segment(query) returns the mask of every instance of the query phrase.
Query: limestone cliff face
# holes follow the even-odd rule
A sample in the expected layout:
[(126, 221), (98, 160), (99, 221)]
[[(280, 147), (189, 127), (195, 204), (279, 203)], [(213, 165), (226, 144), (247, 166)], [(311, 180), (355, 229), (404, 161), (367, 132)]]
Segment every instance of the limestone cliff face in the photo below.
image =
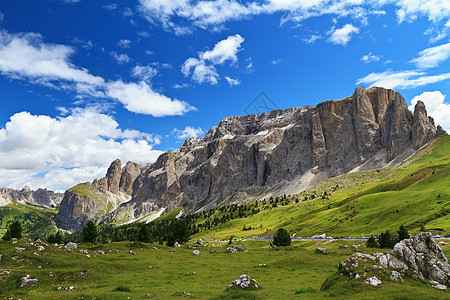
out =
[(54, 219), (58, 227), (69, 230), (76, 230), (80, 229), (90, 220), (98, 220), (115, 209), (121, 204), (130, 200), (133, 190), (132, 185), (137, 176), (140, 174), (140, 165), (129, 161), (123, 169), (121, 161), (117, 158), (110, 166), (107, 171), (106, 176), (98, 180), (97, 179), (90, 183), (86, 183), (80, 184), (66, 191), (60, 205), (59, 211)]
[(40, 188), (35, 191), (31, 190), (29, 186), (25, 186), (22, 190), (16, 190), (9, 188), (0, 188), (0, 206), (7, 205), (7, 204), (17, 202), (25, 204), (26, 203), (46, 207), (55, 207), (59, 205), (63, 198), (63, 194), (59, 193), (49, 190)]
[(182, 204), (188, 212), (207, 208), (223, 202), (248, 197), (255, 199), (283, 193), (295, 193), (324, 179), (354, 170), (381, 167), (402, 159), (436, 136), (436, 131), (433, 120), (428, 117), (422, 102), (418, 103), (414, 115), (409, 110), (403, 97), (394, 91), (375, 87), (368, 89), (359, 86), (352, 96), (336, 101), (325, 101), (314, 107), (308, 106), (274, 111), (257, 115), (226, 117), (218, 126), (211, 128), (205, 137), (187, 140), (179, 149), (162, 154), (155, 163), (145, 166), (134, 182), (132, 198), (104, 218), (103, 222), (111, 222), (118, 216), (128, 215), (130, 221), (162, 209), (172, 209)]

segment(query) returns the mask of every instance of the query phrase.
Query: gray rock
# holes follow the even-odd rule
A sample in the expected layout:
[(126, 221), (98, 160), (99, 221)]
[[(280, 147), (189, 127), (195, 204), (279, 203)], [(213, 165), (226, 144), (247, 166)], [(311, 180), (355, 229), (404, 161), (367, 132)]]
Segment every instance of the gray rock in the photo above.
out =
[(38, 251), (43, 251), (46, 249), (41, 245), (40, 244), (37, 248)]
[(374, 277), (367, 278), (364, 282), (371, 285), (376, 286), (382, 283), (381, 279), (380, 281), (376, 276), (372, 276)]
[(118, 250), (116, 249), (112, 249), (107, 252), (109, 253), (118, 253)]
[(25, 248), (17, 247), (15, 247), (14, 251), (18, 253), (26, 251), (25, 250)]
[(319, 247), (315, 249), (315, 251), (316, 253), (325, 254), (327, 253), (327, 250), (325, 248), (321, 248)]
[[(444, 286), (449, 286), (450, 282), (450, 266), (447, 259), (441, 249), (434, 240), (430, 232), (423, 232), (415, 235), (408, 239), (403, 240), (395, 245), (392, 251), (385, 253), (377, 253), (370, 255), (359, 253), (354, 254), (341, 264), (348, 272), (350, 277), (354, 276), (353, 267), (357, 262), (369, 262), (369, 259), (379, 263), (386, 272), (390, 272), (390, 278), (394, 280), (407, 275), (420, 280), (427, 280), (432, 281)], [(372, 269), (379, 269), (375, 264)]]
[(242, 275), (237, 279), (232, 282), (232, 283), (227, 286), (227, 289), (237, 288), (238, 289), (255, 289), (259, 288), (259, 286), (256, 281), (256, 280), (251, 278), (247, 275)]
[(351, 246), (347, 245), (340, 244), (339, 247), (341, 249), (349, 249), (350, 247)]
[(443, 246), (448, 245), (448, 243), (441, 241), (438, 243), (438, 245)]
[(105, 255), (105, 252), (101, 250), (97, 251), (97, 254)]
[(231, 253), (235, 253), (239, 251), (244, 251), (245, 249), (243, 245), (234, 245), (229, 247), (228, 248), (227, 246), (226, 251)]
[(76, 250), (78, 247), (78, 245), (76, 243), (72, 242), (68, 242), (64, 247), (64, 249), (68, 251), (72, 250)]
[(175, 248), (181, 247), (181, 245), (177, 242), (175, 242), (173, 246)]
[(198, 250), (193, 250), (192, 255), (200, 255), (200, 251)]
[(390, 279), (393, 281), (398, 281), (399, 279), (403, 281), (402, 278), (401, 274), (398, 272), (394, 270), (391, 272)]
[(433, 281), (429, 281), (433, 288), (441, 290), (446, 290), (447, 288), (447, 286), (437, 283), (439, 282)]
[(131, 250), (128, 252), (132, 255), (136, 255), (136, 252), (135, 252)]
[(21, 283), (20, 287), (22, 287), (33, 284), (39, 281), (38, 280), (37, 278), (31, 278), (30, 275), (27, 275), (21, 278)]

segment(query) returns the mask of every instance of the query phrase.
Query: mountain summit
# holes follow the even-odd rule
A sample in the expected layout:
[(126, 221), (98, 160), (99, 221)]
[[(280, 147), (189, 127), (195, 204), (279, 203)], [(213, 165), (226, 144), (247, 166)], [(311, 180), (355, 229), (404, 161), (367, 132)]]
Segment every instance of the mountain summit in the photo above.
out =
[[(153, 163), (142, 167), (132, 186), (128, 185), (127, 193), (132, 195), (131, 200), (122, 203), (102, 217), (102, 222), (119, 224), (136, 220), (149, 221), (167, 211), (183, 205), (185, 213), (207, 209), (220, 204), (244, 200), (256, 200), (272, 196), (297, 193), (327, 178), (353, 171), (397, 165), (426, 143), (444, 132), (440, 126), (436, 129), (433, 119), (427, 115), (424, 104), (419, 101), (413, 114), (400, 94), (388, 89), (373, 87), (367, 90), (363, 87), (357, 87), (353, 95), (341, 100), (328, 100), (313, 107), (309, 106), (277, 110), (267, 113), (227, 117), (214, 127), (203, 137), (188, 139), (178, 150), (165, 152)], [(67, 200), (65, 196), (57, 217), (61, 218), (65, 213)], [(108, 192), (118, 193), (117, 177)], [(91, 188), (99, 191), (99, 184), (102, 180), (91, 183)], [(114, 162), (110, 168), (120, 170), (121, 166)], [(86, 210), (79, 215), (87, 216), (93, 214)]]

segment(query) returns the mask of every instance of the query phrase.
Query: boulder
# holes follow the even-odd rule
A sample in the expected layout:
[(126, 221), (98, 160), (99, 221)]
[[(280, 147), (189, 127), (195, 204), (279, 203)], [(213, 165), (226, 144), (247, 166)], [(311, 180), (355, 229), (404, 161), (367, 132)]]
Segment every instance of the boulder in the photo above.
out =
[(14, 251), (18, 253), (20, 253), (25, 251), (25, 248), (17, 247), (15, 247)]
[(75, 250), (79, 247), (78, 246), (77, 244), (72, 242), (68, 242), (64, 247), (64, 249), (68, 251)]
[[(354, 266), (366, 267), (370, 268), (368, 277), (370, 272), (389, 272), (391, 280), (397, 280), (407, 276), (420, 280), (427, 280), (443, 286), (450, 286), (450, 266), (446, 257), (441, 249), (434, 240), (431, 233), (427, 232), (423, 232), (415, 235), (408, 239), (403, 240), (395, 245), (392, 251), (385, 253), (375, 253), (371, 255), (359, 253), (354, 254), (341, 264), (350, 278), (354, 279), (356, 271)], [(380, 264), (382, 268), (378, 267)], [(369, 264), (372, 265), (371, 269)]]
[(232, 245), (234, 246), (227, 247), (226, 251), (231, 253), (235, 253), (239, 251), (244, 251), (245, 249), (243, 245)]
[(193, 250), (192, 255), (199, 255), (200, 253), (200, 251), (198, 250)]
[(340, 244), (339, 247), (341, 249), (349, 249), (350, 247), (351, 246), (347, 245)]
[(227, 286), (227, 289), (231, 289), (235, 288), (236, 289), (258, 289), (259, 287), (255, 279), (250, 278), (248, 275), (242, 275), (237, 279), (232, 282), (232, 283)]
[(107, 252), (109, 253), (118, 253), (118, 250), (116, 249), (112, 249)]
[(322, 254), (326, 254), (327, 250), (325, 248), (321, 248), (319, 247), (315, 249), (315, 252), (318, 253)]
[(21, 278), (21, 283), (20, 287), (22, 287), (33, 284), (39, 281), (38, 280), (37, 278), (31, 278), (30, 275), (27, 275)]
[(371, 285), (376, 286), (382, 283), (382, 281), (380, 280), (375, 276), (368, 278), (364, 280), (364, 282)]
[(173, 246), (173, 248), (177, 248), (182, 246), (177, 242), (175, 242)]

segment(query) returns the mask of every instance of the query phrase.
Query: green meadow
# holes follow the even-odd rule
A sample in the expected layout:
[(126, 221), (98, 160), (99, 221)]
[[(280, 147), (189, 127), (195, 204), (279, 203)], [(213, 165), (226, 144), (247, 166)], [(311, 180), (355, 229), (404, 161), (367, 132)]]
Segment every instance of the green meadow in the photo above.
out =
[[(449, 292), (436, 290), (427, 283), (409, 279), (404, 282), (392, 282), (386, 278), (380, 286), (374, 287), (364, 284), (363, 279), (349, 280), (337, 273), (337, 264), (343, 261), (356, 250), (350, 249), (339, 249), (339, 244), (359, 244), (359, 241), (331, 242), (326, 240), (322, 241), (294, 242), (291, 246), (274, 249), (270, 248), (268, 242), (247, 241), (233, 243), (244, 245), (248, 252), (227, 253), (225, 244), (210, 242), (198, 247), (201, 255), (193, 256), (193, 242), (171, 252), (172, 248), (156, 244), (124, 242), (97, 245), (80, 244), (78, 249), (70, 251), (51, 246), (40, 252), (24, 238), (16, 243), (0, 243), (0, 252), (3, 256), (0, 266), (0, 296), (7, 298), (22, 299), (148, 299), (147, 294), (151, 294), (153, 299), (176, 299), (185, 297), (181, 292), (189, 293), (193, 299), (323, 299), (327, 298), (356, 299), (445, 299), (450, 298)], [(261, 287), (257, 290), (238, 292), (227, 291), (226, 286), (243, 274), (246, 274), (255, 279)], [(28, 274), (39, 281), (33, 285), (20, 288), (20, 278)], [(327, 290), (321, 290), (322, 283), (331, 276), (332, 286)], [(328, 254), (319, 254), (314, 251), (317, 246), (327, 248)], [(107, 252), (112, 249), (117, 249), (119, 253), (99, 254), (94, 252), (100, 250)], [(360, 251), (370, 253), (381, 249), (370, 249), (360, 246)], [(25, 247), (25, 251), (21, 253), (14, 252), (14, 247)], [(91, 258), (78, 251), (81, 249), (87, 250)], [(450, 246), (444, 246), (445, 254), (449, 254)], [(74, 290), (65, 290), (71, 286)], [(131, 249), (136, 255), (130, 254)]]

